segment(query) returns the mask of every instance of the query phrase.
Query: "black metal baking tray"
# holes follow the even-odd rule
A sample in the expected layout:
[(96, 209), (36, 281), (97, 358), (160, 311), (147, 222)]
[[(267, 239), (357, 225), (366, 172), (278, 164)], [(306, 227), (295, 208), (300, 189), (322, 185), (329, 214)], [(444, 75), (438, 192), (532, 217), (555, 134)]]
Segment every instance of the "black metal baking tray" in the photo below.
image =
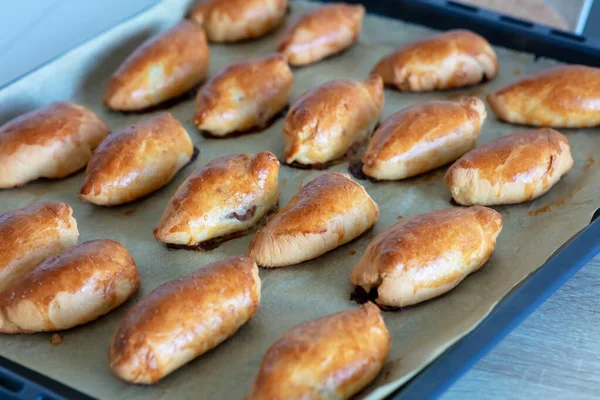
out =
[[(436, 398), (573, 275), (600, 251), (600, 208), (589, 225), (573, 237), (551, 256), (546, 263), (517, 286), (499, 303), (485, 320), (390, 397), (394, 399), (415, 399)], [(600, 66), (600, 38), (585, 37), (524, 21), (482, 9), (447, 0), (346, 0), (347, 2), (364, 4), (369, 12), (439, 29), (467, 28), (483, 35), (494, 44), (544, 57), (549, 57), (566, 62)], [(33, 400), (92, 399), (91, 397), (0, 356), (0, 399), (15, 400)]]

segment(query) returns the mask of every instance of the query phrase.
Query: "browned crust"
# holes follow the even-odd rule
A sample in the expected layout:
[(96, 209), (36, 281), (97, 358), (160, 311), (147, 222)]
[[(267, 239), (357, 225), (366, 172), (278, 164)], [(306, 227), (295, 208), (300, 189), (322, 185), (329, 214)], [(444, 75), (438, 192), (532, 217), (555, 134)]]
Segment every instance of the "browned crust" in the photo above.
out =
[(378, 308), (371, 302), (358, 308), (346, 310), (297, 325), (288, 331), (270, 347), (263, 359), (259, 371), (247, 400), (272, 399), (328, 398), (349, 398), (373, 380), (380, 370), (391, 348), (391, 338)]
[(600, 101), (600, 69), (578, 65), (570, 65), (549, 68), (529, 76), (521, 80), (487, 96), (487, 100), (494, 114), (500, 119), (507, 122), (538, 126), (559, 127), (590, 127), (600, 125), (600, 114), (597, 109)]

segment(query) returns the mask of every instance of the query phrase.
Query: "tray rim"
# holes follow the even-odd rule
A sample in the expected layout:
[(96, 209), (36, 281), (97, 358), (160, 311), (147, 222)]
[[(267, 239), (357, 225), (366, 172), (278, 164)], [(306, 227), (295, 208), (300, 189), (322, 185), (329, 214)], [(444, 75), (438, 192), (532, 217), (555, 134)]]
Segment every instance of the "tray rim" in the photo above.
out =
[[(472, 331), (460, 339), (407, 382), (385, 398), (399, 400), (418, 398), (429, 399), (437, 398), (567, 281), (600, 251), (600, 207), (595, 212), (589, 224), (569, 239), (549, 257), (547, 261), (513, 288)], [(574, 61), (600, 67), (600, 38), (590, 38), (505, 16), (499, 13), (476, 7), (464, 5), (451, 0), (343, 0), (348, 3), (363, 4), (368, 12), (440, 30), (467, 28), (488, 37), (493, 44), (533, 54), (539, 57), (545, 56), (568, 63)], [(0, 355), (0, 398), (36, 400), (94, 400), (95, 398)], [(162, 1), (155, 0), (152, 4), (112, 25), (66, 50), (26, 73), (1, 86), (1, 90), (17, 82), (106, 32), (130, 21)], [(518, 41), (506, 41), (507, 35), (502, 36), (503, 41), (495, 40), (497, 33), (513, 32)], [(443, 15), (443, 28), (431, 21)], [(6, 388), (12, 384), (19, 388), (15, 392)], [(339, 0), (315, 0), (324, 3), (331, 3)], [(528, 46), (541, 46), (533, 53)], [(557, 53), (548, 52), (554, 46), (553, 50), (568, 50)], [(565, 60), (564, 54), (576, 56)]]

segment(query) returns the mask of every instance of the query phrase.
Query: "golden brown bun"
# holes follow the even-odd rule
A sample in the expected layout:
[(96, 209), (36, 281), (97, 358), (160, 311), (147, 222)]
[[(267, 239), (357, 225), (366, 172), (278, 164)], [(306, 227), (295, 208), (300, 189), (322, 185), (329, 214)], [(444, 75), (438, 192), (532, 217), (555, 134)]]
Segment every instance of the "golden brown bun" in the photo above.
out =
[(560, 128), (565, 127), (591, 127), (600, 125), (600, 113), (598, 104), (600, 103), (600, 69), (578, 65), (570, 65), (550, 68), (529, 76), (522, 80), (487, 96), (487, 100), (493, 112), (499, 119), (511, 123)]
[(371, 139), (367, 149), (362, 156), (363, 165), (362, 170), (365, 174), (379, 180), (391, 180), (408, 178), (434, 169), (455, 160), (475, 147), (481, 127), (487, 115), (484, 103), (476, 97), (465, 97), (459, 102), (435, 101), (418, 104), (408, 107), (388, 117), (380, 126)]
[(286, 163), (315, 164), (327, 163), (341, 157), (355, 144), (366, 140), (379, 120), (384, 103), (383, 84), (380, 77), (372, 77), (363, 82), (344, 80), (334, 80), (312, 89), (303, 94), (293, 106), (286, 117), (284, 127), (284, 138)]
[(106, 106), (115, 110), (141, 110), (155, 105), (183, 94), (202, 82), (207, 75), (209, 64), (209, 50), (204, 31), (200, 26), (189, 21), (181, 21), (172, 28), (149, 39), (134, 51), (121, 65), (108, 81), (104, 101)]
[(93, 151), (110, 132), (108, 126), (92, 111), (82, 106), (67, 102), (56, 102), (20, 116), (0, 127), (0, 188), (9, 188), (23, 185), (28, 182), (41, 178), (63, 178), (85, 167), (91, 156)]
[(167, 205), (162, 217), (154, 231), (154, 235), (158, 241), (172, 244), (192, 246), (208, 240), (248, 229), (256, 223), (277, 205), (279, 195), (278, 184), (279, 161), (271, 152), (262, 152), (256, 155), (250, 154), (237, 154), (220, 157), (210, 162), (204, 167), (191, 174), (178, 189)]
[(297, 325), (288, 331), (268, 349), (252, 388), (245, 400), (302, 399), (348, 399), (369, 384), (379, 373), (391, 349), (391, 339), (378, 307), (370, 302), (358, 308), (346, 310)]
[(496, 139), (467, 153), (453, 164), (446, 173), (445, 180), (456, 202), (465, 205), (491, 205), (520, 203), (537, 198), (549, 190), (572, 167), (573, 163), (567, 138), (558, 132), (549, 128), (522, 131)]
[(356, 266), (352, 269), (350, 280), (352, 284), (360, 286), (368, 292), (373, 288), (377, 289), (376, 302), (381, 305), (399, 307), (411, 305), (433, 298), (449, 291), (459, 284), (464, 278), (481, 267), (490, 257), (495, 247), (496, 239), (502, 228), (502, 216), (492, 209), (480, 206), (466, 208), (448, 208), (416, 216), (399, 222), (389, 227), (374, 238)]
[(284, 56), (280, 54), (275, 54), (263, 58), (250, 60), (242, 63), (231, 65), (209, 80), (198, 92), (196, 99), (194, 122), (200, 130), (206, 131), (215, 136), (225, 136), (231, 133), (242, 132), (254, 129), (262, 129), (266, 127), (275, 115), (287, 105), (294, 78)]
[(371, 73), (381, 75), (386, 85), (394, 86), (399, 90), (416, 92), (455, 88), (479, 83), (484, 79), (491, 79), (498, 73), (498, 62), (494, 51), (486, 39), (468, 30), (452, 30), (447, 32), (434, 35), (400, 47), (393, 52), (381, 59)]
[(200, 355), (215, 347), (231, 336), (244, 324), (253, 317), (259, 306), (261, 284), (257, 267), (253, 260), (246, 257), (231, 257), (206, 265), (190, 275), (164, 283), (155, 289), (132, 308), (121, 322), (112, 340), (109, 350), (109, 360), (112, 371), (122, 379), (135, 383), (151, 384)]
[(76, 221), (72, 215), (72, 209), (68, 204), (57, 202), (45, 202), (28, 207), (11, 211), (0, 215), (0, 292), (14, 280), (26, 274), (45, 258), (59, 254), (76, 245), (79, 235)]
[(232, 42), (261, 37), (281, 25), (285, 20), (288, 4), (288, 0), (200, 0), (188, 15), (190, 19), (204, 28), (208, 38), (212, 42)]
[(170, 113), (163, 113), (108, 136), (95, 151), (86, 171), (86, 178), (79, 195), (80, 199), (99, 205), (117, 205), (133, 201), (157, 190), (169, 182), (178, 171), (189, 162), (193, 154), (193, 144), (184, 128)]
[(0, 294), (0, 333), (27, 333), (62, 330), (90, 322), (107, 313), (127, 300), (138, 290), (140, 282), (138, 273), (134, 260), (122, 245), (112, 240), (93, 240), (81, 244), (56, 257), (47, 258), (29, 273), (15, 281)]
[(293, 196), (289, 203), (282, 209), (258, 232), (250, 243), (249, 254), (262, 267), (279, 267), (295, 264), (318, 257), (323, 254), (356, 238), (375, 224), (379, 216), (378, 207), (362, 186), (351, 179), (346, 174), (334, 173), (325, 173), (312, 180)]
[(351, 5), (343, 3), (335, 3), (322, 6), (308, 12), (299, 18), (284, 34), (278, 47), (278, 51), (287, 55), (290, 65), (298, 66), (313, 63), (344, 50), (357, 41), (360, 35), (362, 22), (365, 12), (364, 5)]

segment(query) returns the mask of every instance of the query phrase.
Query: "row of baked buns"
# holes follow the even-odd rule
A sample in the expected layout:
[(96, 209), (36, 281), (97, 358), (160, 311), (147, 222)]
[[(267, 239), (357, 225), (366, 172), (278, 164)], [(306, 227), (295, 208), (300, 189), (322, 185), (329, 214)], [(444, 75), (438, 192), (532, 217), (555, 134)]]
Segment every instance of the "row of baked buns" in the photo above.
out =
[(79, 233), (69, 205), (57, 202), (46, 202), (0, 215), (0, 332), (10, 334), (65, 330), (94, 320), (122, 304), (136, 293), (141, 283), (134, 260), (122, 245), (112, 240), (93, 240), (77, 245)]

